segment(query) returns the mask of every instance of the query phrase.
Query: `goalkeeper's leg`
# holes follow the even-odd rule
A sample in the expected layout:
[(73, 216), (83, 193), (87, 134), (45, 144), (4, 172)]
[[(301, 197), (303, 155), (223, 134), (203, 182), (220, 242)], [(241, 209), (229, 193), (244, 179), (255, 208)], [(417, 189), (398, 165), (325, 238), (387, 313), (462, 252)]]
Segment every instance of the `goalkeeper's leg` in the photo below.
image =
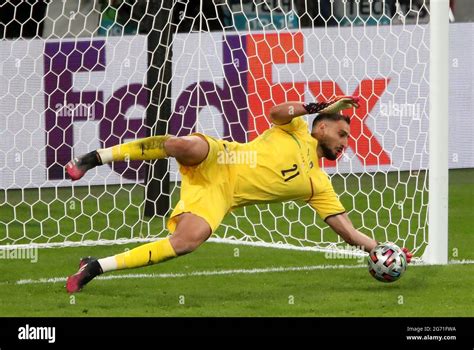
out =
[(147, 160), (162, 159), (168, 157), (175, 157), (180, 164), (191, 166), (196, 165), (203, 161), (207, 155), (209, 147), (206, 141), (202, 138), (195, 135), (180, 137), (176, 137), (167, 135), (149, 137), (103, 149), (99, 149), (73, 159), (65, 166), (67, 171), (72, 180), (77, 180), (83, 177), (87, 171), (97, 166), (117, 161)]
[(191, 213), (183, 213), (176, 218), (177, 225), (174, 233), (168, 238), (139, 246), (131, 250), (112, 256), (100, 259), (89, 258), (81, 259), (79, 271), (75, 274), (68, 277), (66, 284), (66, 288), (69, 293), (78, 292), (89, 282), (95, 277), (103, 273), (116, 270), (127, 269), (141, 267), (159, 263), (192, 252), (208, 239), (211, 234), (211, 228), (207, 222), (202, 218)]

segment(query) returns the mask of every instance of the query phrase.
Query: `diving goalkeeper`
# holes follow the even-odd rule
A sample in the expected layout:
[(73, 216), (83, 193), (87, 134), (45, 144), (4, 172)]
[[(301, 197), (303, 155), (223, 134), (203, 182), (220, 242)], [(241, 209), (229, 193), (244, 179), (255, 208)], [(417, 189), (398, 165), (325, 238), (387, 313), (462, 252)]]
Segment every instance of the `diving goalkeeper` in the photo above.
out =
[[(335, 161), (347, 146), (350, 130), (350, 118), (339, 113), (345, 109), (358, 106), (358, 97), (344, 96), (322, 103), (287, 102), (271, 108), (270, 116), (273, 126), (249, 143), (228, 142), (197, 133), (182, 137), (166, 135), (150, 137), (91, 152), (69, 162), (65, 168), (72, 180), (78, 180), (89, 170), (97, 166), (116, 161), (133, 160), (149, 160), (173, 157), (178, 161), (182, 178), (181, 196), (166, 225), (172, 234), (168, 238), (142, 245), (123, 253), (99, 259), (89, 258), (81, 259), (78, 272), (67, 278), (66, 288), (69, 293), (78, 292), (95, 277), (103, 273), (121, 269), (135, 268), (159, 263), (194, 251), (212, 235), (230, 209), (251, 204), (296, 200), (306, 201), (332, 229), (348, 243), (369, 252), (377, 245), (376, 241), (355, 229), (332, 187), (329, 178), (319, 167), (318, 160), (324, 157)], [(316, 114), (309, 132), (307, 123), (300, 117), (306, 114)], [(408, 262), (412, 255), (404, 248)]]

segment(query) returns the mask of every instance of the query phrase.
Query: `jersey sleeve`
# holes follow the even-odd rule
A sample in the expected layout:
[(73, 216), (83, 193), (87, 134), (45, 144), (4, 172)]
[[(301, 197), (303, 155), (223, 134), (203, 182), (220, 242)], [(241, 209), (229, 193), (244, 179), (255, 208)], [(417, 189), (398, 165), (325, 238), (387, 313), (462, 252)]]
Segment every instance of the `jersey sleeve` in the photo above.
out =
[(313, 194), (308, 202), (313, 209), (315, 209), (319, 216), (324, 220), (331, 216), (341, 214), (345, 212), (345, 209), (334, 190), (329, 178), (322, 170), (318, 170), (314, 176), (311, 176), (311, 181), (313, 188)]
[(308, 132), (308, 125), (305, 120), (304, 121), (302, 117), (294, 117), (289, 123), (283, 124), (274, 124), (274, 126), (273, 127), (281, 129), (287, 132), (293, 133), (296, 132)]

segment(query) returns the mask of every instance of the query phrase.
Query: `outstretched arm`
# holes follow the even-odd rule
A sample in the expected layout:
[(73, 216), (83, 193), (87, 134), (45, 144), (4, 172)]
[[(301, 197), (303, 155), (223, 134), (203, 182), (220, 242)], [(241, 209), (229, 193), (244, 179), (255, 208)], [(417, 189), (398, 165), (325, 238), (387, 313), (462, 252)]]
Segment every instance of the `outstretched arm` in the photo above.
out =
[[(327, 224), (350, 245), (355, 246), (369, 253), (374, 247), (378, 245), (378, 242), (362, 233), (353, 227), (352, 223), (348, 217), (347, 213), (337, 215), (328, 217), (326, 220)], [(407, 248), (402, 248), (402, 249), (406, 256), (408, 264), (410, 262), (413, 255)]]
[(337, 113), (345, 109), (353, 107), (357, 108), (359, 99), (358, 97), (350, 96), (338, 96), (326, 102), (304, 103), (295, 101), (283, 103), (275, 106), (270, 109), (270, 118), (273, 123), (280, 125), (289, 123), (292, 119), (306, 114), (325, 113)]
[(293, 118), (304, 115), (308, 113), (301, 102), (287, 102), (272, 107), (270, 110), (270, 115), (271, 121), (275, 124), (280, 125), (289, 123)]
[(355, 246), (369, 253), (378, 243), (378, 242), (357, 230), (353, 225), (346, 212), (338, 215), (331, 216), (326, 219), (326, 223), (339, 235), (344, 239), (344, 241), (353, 246)]

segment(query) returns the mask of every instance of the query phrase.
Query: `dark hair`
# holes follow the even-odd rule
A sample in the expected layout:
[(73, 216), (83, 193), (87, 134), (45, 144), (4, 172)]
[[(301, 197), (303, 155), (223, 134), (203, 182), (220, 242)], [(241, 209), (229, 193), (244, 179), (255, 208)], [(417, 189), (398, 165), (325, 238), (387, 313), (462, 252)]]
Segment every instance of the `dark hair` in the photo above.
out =
[(350, 117), (348, 116), (336, 113), (321, 113), (316, 116), (313, 120), (312, 125), (312, 129), (319, 122), (323, 120), (327, 120), (336, 121), (344, 120), (346, 123), (350, 125)]

